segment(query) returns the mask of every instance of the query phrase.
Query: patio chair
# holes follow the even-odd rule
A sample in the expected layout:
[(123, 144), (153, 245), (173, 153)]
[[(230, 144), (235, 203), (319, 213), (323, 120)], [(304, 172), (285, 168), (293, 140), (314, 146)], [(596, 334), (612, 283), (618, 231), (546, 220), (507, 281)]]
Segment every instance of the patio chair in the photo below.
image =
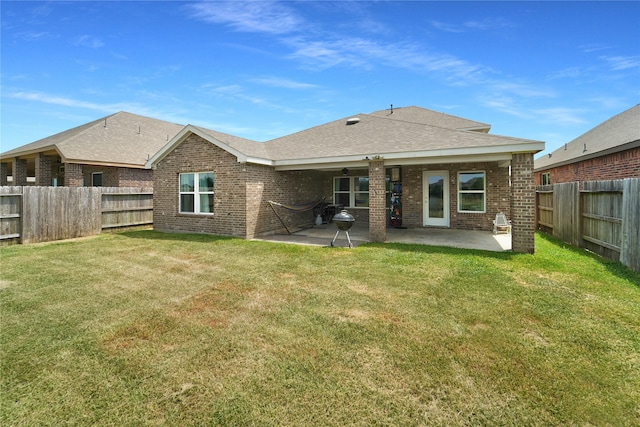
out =
[(501, 232), (504, 232), (508, 234), (511, 232), (511, 221), (507, 220), (505, 213), (498, 213), (493, 221), (493, 234), (497, 234)]

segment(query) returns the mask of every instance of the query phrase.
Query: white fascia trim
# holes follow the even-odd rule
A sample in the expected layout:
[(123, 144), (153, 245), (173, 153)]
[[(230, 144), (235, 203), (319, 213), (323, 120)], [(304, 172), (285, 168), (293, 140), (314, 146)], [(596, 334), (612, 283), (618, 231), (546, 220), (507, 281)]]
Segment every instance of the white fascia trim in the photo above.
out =
[(337, 167), (338, 164), (341, 167), (348, 167), (367, 166), (369, 162), (376, 154), (368, 156), (370, 160), (366, 160), (367, 155), (326, 157), (305, 159), (277, 160), (272, 163), (276, 170), (296, 170), (319, 169), (330, 167)]
[(365, 166), (376, 156), (380, 156), (387, 165), (401, 165), (468, 162), (491, 161), (500, 161), (511, 160), (512, 153), (535, 153), (544, 150), (544, 142), (534, 142), (527, 144), (520, 144), (514, 145), (450, 149), (396, 153), (375, 153), (352, 156), (342, 156), (296, 160), (295, 159), (272, 162), (276, 170), (294, 170), (317, 169), (337, 167), (354, 167)]
[(389, 164), (405, 165), (428, 164), (437, 164), (441, 163), (445, 164), (456, 163), (485, 162), (493, 162), (510, 161), (513, 156), (509, 153), (503, 153), (499, 154), (471, 155), (449, 156), (438, 156), (407, 158), (394, 160), (393, 158), (386, 158), (386, 160), (390, 160)]
[(241, 163), (249, 163), (262, 165), (273, 166), (274, 162), (271, 160), (262, 158), (243, 156), (245, 157), (238, 157), (238, 162)]

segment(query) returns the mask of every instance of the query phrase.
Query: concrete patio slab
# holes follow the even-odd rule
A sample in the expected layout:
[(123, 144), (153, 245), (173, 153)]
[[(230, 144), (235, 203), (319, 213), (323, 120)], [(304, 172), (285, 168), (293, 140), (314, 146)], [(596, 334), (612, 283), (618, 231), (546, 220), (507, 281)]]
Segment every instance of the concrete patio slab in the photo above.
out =
[[(401, 243), (451, 247), (492, 251), (511, 251), (511, 234), (501, 234), (495, 235), (489, 231), (474, 231), (430, 228), (387, 228), (386, 243)], [(335, 247), (348, 247), (347, 235), (341, 230), (336, 238), (337, 227), (333, 224), (325, 224), (295, 231), (290, 234), (277, 234), (262, 236), (254, 240), (261, 240), (297, 244), (303, 244), (321, 246), (330, 246), (335, 236)], [(368, 224), (356, 224), (349, 230), (349, 236), (354, 247), (369, 242)]]

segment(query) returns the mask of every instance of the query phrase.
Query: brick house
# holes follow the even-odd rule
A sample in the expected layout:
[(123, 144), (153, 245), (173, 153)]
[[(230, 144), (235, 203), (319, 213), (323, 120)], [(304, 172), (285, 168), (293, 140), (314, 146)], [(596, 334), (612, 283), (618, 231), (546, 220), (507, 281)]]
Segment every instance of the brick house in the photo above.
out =
[(566, 182), (606, 180), (640, 177), (640, 104), (607, 120), (551, 153), (535, 160), (534, 165), (535, 184), (540, 185), (553, 184)]
[[(440, 227), (467, 230), (491, 230), (493, 220), (498, 212), (505, 212), (512, 222), (512, 247), (514, 251), (532, 253), (534, 249), (534, 206), (533, 155), (544, 149), (544, 142), (500, 136), (489, 134), (489, 125), (417, 107), (406, 107), (379, 111), (341, 119), (262, 143), (252, 141), (190, 125), (185, 127), (147, 162), (147, 167), (154, 169), (154, 228), (161, 231), (198, 232), (235, 236), (248, 239), (281, 230), (283, 224), (268, 202), (275, 201), (285, 205), (299, 205), (305, 202), (323, 199), (333, 209), (347, 208), (359, 221), (368, 222), (370, 241), (385, 241), (388, 226), (419, 227)], [(287, 223), (301, 225), (313, 223), (313, 214), (309, 212), (283, 211)]]
[(124, 112), (119, 112), (0, 154), (0, 185), (75, 186), (144, 187), (153, 187), (153, 172), (145, 168), (146, 161), (178, 133), (185, 126)]

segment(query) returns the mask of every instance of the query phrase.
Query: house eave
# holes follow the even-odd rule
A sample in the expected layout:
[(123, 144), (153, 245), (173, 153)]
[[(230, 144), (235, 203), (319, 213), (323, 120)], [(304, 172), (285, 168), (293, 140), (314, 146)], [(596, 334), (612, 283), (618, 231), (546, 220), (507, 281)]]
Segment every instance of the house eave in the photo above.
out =
[(55, 154), (62, 157), (62, 155), (55, 144), (50, 146), (46, 146), (24, 151), (15, 152), (15, 150), (12, 150), (6, 153), (1, 153), (0, 156), (2, 162), (6, 162), (11, 159), (18, 158), (28, 158), (35, 157), (38, 153), (43, 153), (48, 155)]
[(533, 169), (534, 172), (539, 172), (549, 170), (568, 165), (616, 153), (629, 150), (640, 147), (640, 140), (636, 140), (631, 142), (607, 149), (586, 154), (582, 156), (544, 165)]
[(78, 164), (92, 166), (115, 167), (123, 168), (140, 169), (145, 169), (145, 164), (137, 164), (117, 162), (101, 161), (88, 160), (76, 159), (71, 159), (62, 157), (62, 163), (73, 164)]
[(375, 153), (346, 156), (337, 156), (318, 158), (278, 160), (272, 163), (277, 171), (319, 169), (342, 167), (366, 167), (371, 160), (379, 159), (383, 160), (385, 165), (404, 165), (471, 162), (487, 162), (494, 161), (501, 162), (510, 161), (514, 153), (534, 153), (544, 150), (544, 142), (531, 142), (533, 143), (503, 146), (454, 149), (429, 150), (410, 152), (403, 152)]

